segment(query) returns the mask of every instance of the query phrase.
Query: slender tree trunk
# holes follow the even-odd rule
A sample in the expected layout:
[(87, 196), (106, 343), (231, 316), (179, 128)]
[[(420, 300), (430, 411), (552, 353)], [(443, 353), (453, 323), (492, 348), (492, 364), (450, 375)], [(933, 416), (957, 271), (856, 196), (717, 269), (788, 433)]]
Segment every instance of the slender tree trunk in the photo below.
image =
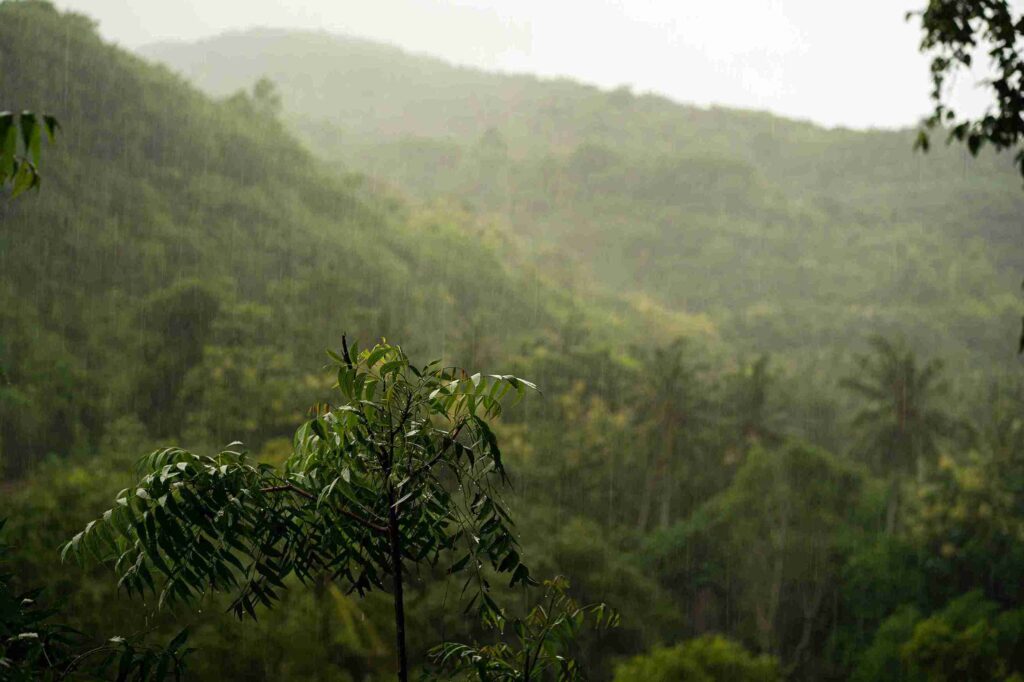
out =
[(885, 533), (890, 536), (894, 534), (897, 527), (900, 503), (901, 487), (901, 478), (898, 473), (893, 475), (887, 507)]
[(788, 531), (787, 514), (784, 515), (779, 533), (780, 536), (773, 563), (768, 605), (765, 611), (763, 626), (763, 641), (765, 645), (765, 650), (774, 655), (779, 655), (777, 628), (778, 615), (781, 604), (782, 591), (784, 584), (784, 561)]
[(777, 621), (781, 604), (785, 573), (785, 563), (788, 546), (788, 540), (791, 487), (787, 481), (779, 480), (784, 473), (776, 470), (774, 484), (778, 490), (778, 508), (774, 520), (776, 524), (774, 533), (769, 532), (766, 557), (771, 564), (771, 581), (767, 591), (768, 601), (760, 615), (762, 631), (762, 648), (773, 655), (779, 655), (780, 643), (777, 627)]
[(662, 529), (668, 528), (670, 524), (671, 514), (671, 506), (674, 483), (666, 473), (663, 477), (662, 482), (663, 492), (661, 502), (659, 524)]
[(397, 655), (398, 659), (398, 681), (403, 682), (408, 682), (408, 667), (406, 643), (403, 586), (403, 571), (397, 510), (394, 505), (394, 493), (390, 489), (388, 493), (389, 505), (389, 532), (390, 550), (393, 573), (393, 597), (395, 613)]
[(672, 494), (675, 483), (670, 475), (670, 462), (674, 459), (675, 431), (675, 425), (667, 415), (663, 429), (662, 464), (659, 471), (662, 493), (660, 515), (660, 526), (664, 529), (670, 525)]
[(790, 677), (799, 668), (806, 651), (809, 647), (815, 623), (826, 593), (826, 580), (817, 575), (815, 570), (814, 583), (814, 592), (809, 604), (804, 601), (803, 608), (804, 621), (803, 623), (801, 637), (793, 653), (792, 661), (788, 667), (788, 673)]
[(648, 526), (652, 501), (655, 494), (656, 484), (656, 465), (648, 460), (644, 488), (641, 496), (637, 527), (638, 532), (642, 533), (646, 531)]

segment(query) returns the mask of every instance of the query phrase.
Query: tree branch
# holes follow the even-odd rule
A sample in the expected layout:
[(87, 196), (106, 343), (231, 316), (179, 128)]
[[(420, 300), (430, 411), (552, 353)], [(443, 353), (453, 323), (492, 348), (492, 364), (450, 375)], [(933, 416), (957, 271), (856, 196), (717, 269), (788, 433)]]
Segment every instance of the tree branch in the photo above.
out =
[(418, 476), (424, 472), (430, 470), (447, 452), (450, 447), (455, 443), (458, 436), (466, 421), (464, 418), (446, 437), (446, 443), (437, 454), (426, 463), (413, 472), (412, 477)]
[(272, 493), (289, 491), (294, 492), (310, 500), (316, 500), (317, 498), (309, 492), (297, 487), (292, 484), (283, 484), (285, 485), (273, 486), (259, 489), (261, 493)]
[[(360, 523), (367, 528), (381, 534), (388, 535), (388, 529), (369, 520), (360, 515), (342, 507), (331, 507), (337, 511)], [(261, 493), (293, 492), (309, 500), (317, 500), (316, 496), (292, 484), (284, 484), (259, 489)]]

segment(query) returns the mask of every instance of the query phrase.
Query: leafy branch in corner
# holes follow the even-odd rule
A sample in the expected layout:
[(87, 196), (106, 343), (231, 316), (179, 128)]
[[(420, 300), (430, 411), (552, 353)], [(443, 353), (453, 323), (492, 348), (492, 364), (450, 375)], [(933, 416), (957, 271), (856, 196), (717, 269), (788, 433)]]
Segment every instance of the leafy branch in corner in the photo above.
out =
[(41, 159), (41, 142), (44, 132), (49, 141), (53, 142), (60, 127), (56, 118), (50, 115), (39, 115), (30, 111), (24, 111), (17, 115), (8, 111), (1, 111), (0, 116), (0, 188), (11, 184), (11, 198), (16, 197), (25, 191), (39, 187), (42, 179), (39, 170)]
[[(964, 143), (971, 155), (975, 155), (987, 144), (998, 151), (1017, 148), (1013, 161), (1024, 176), (1024, 149), (1019, 147), (1024, 137), (1024, 55), (1017, 44), (1024, 39), (1024, 16), (1017, 16), (1007, 0), (976, 0), (970, 3), (959, 0), (930, 0), (924, 11), (908, 13), (907, 18), (920, 17), (923, 33), (921, 52), (931, 55), (932, 99), (935, 107), (919, 133), (915, 147), (927, 151), (930, 145), (928, 131), (940, 127), (948, 130), (948, 140)], [(980, 50), (985, 50), (991, 77), (981, 82), (990, 90), (992, 105), (978, 118), (960, 117), (949, 101), (948, 83), (955, 74), (971, 68)]]

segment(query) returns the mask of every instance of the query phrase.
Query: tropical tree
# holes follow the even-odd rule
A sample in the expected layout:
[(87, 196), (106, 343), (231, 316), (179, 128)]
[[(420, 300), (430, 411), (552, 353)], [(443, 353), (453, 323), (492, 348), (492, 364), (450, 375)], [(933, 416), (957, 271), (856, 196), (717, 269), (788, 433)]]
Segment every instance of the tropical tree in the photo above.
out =
[(879, 627), (870, 648), (865, 651), (851, 677), (854, 681), (877, 682), (920, 680), (931, 682), (964, 682), (998, 680), (1012, 681), (1024, 679), (1024, 659), (1021, 654), (1024, 643), (1024, 612), (1017, 610), (1001, 610), (1005, 606), (990, 600), (980, 591), (970, 591), (949, 601), (924, 618), (916, 608), (905, 606), (899, 609)]
[(1002, 464), (1019, 464), (1024, 455), (1024, 379), (1018, 378), (993, 383), (983, 404), (986, 409), (980, 416), (982, 438), (996, 461)]
[(910, 639), (901, 646), (901, 659), (908, 678), (942, 682), (983, 682), (991, 680), (1021, 679), (1008, 670), (1007, 662), (1000, 656), (1000, 633), (993, 621), (997, 621), (998, 605), (985, 601), (980, 592), (970, 592), (952, 601), (940, 612), (916, 624)]
[(648, 682), (672, 682), (678, 680), (701, 682), (777, 682), (783, 678), (777, 661), (767, 654), (754, 655), (737, 643), (718, 635), (707, 635), (670, 647), (659, 647), (650, 652), (625, 661), (616, 667), (615, 682), (631, 682), (639, 679)]
[(773, 399), (777, 381), (776, 377), (772, 370), (769, 356), (761, 355), (754, 362), (741, 366), (738, 371), (727, 379), (726, 392), (726, 408), (730, 414), (731, 427), (744, 450), (759, 443), (776, 444), (781, 441), (781, 411)]
[(948, 391), (948, 387), (942, 380), (943, 364), (937, 358), (920, 365), (913, 351), (900, 344), (876, 335), (869, 340), (873, 353), (858, 356), (859, 373), (843, 380), (840, 385), (859, 396), (864, 402), (863, 406), (854, 416), (852, 424), (864, 434), (859, 448), (880, 469), (891, 477), (891, 485), (886, 518), (886, 531), (892, 534), (897, 524), (900, 502), (900, 489), (903, 477), (916, 471), (919, 479), (923, 477), (927, 465), (937, 457), (940, 440), (953, 434), (958, 426), (957, 420), (942, 408), (941, 401)]
[(921, 490), (915, 502), (913, 513), (906, 516), (907, 535), (931, 557), (928, 566), (934, 581), (950, 594), (983, 587), (986, 595), (1003, 603), (1024, 603), (1024, 588), (1016, 578), (1024, 569), (1024, 547), (1020, 540), (1024, 535), (1024, 495), (1021, 490), (1022, 468), (1019, 462), (1003, 462), (986, 453), (971, 452), (959, 463), (946, 456), (941, 458), (935, 474)]
[(295, 434), (293, 453), (282, 469), (252, 461), (234, 444), (215, 456), (201, 456), (176, 447), (159, 450), (142, 459), (143, 476), (137, 485), (119, 492), (115, 505), (66, 544), (63, 555), (112, 561), (128, 594), (158, 593), (160, 605), (190, 600), (205, 592), (227, 590), (234, 596), (230, 609), (239, 617), (255, 615), (257, 605), (274, 606), (291, 575), (307, 586), (324, 577), (360, 594), (390, 586), (394, 609), (398, 679), (408, 680), (403, 589), (407, 563), (433, 565), (452, 559), (448, 572), (468, 574), (466, 588), (474, 586), (467, 610), (475, 609), (484, 624), (500, 622), (503, 612), (491, 596), (488, 571), (509, 574), (511, 586), (534, 584), (522, 560), (500, 488), (508, 482), (498, 444), (488, 422), (500, 413), (502, 400), (511, 390), (521, 395), (534, 385), (510, 375), (485, 376), (439, 366), (437, 361), (417, 368), (399, 346), (382, 343), (360, 353), (354, 346), (351, 353), (343, 336), (341, 355), (332, 353), (341, 401), (336, 405), (320, 404)]
[(702, 366), (691, 359), (690, 350), (684, 340), (678, 340), (666, 346), (655, 348), (646, 354), (643, 372), (646, 379), (642, 386), (639, 399), (642, 409), (638, 411), (643, 421), (640, 427), (648, 433), (651, 451), (648, 455), (645, 470), (644, 496), (641, 500), (637, 524), (641, 532), (648, 528), (653, 502), (658, 497), (658, 519), (661, 527), (667, 527), (672, 519), (673, 498), (679, 481), (685, 477), (683, 473), (688, 468), (690, 474), (695, 474), (700, 467), (695, 466), (702, 450), (701, 435), (709, 417), (710, 402), (707, 398), (707, 391), (700, 378)]
[(711, 565), (721, 572), (713, 578), (726, 596), (725, 608), (738, 605), (744, 622), (736, 624), (744, 639), (758, 642), (760, 650), (780, 657), (788, 674), (809, 664), (817, 641), (814, 635), (830, 616), (827, 606), (834, 594), (843, 554), (841, 540), (847, 531), (863, 483), (857, 472), (830, 453), (798, 442), (788, 442), (777, 448), (754, 447), (728, 488), (713, 499), (693, 518), (704, 521), (691, 526), (690, 544), (695, 554), (716, 558)]

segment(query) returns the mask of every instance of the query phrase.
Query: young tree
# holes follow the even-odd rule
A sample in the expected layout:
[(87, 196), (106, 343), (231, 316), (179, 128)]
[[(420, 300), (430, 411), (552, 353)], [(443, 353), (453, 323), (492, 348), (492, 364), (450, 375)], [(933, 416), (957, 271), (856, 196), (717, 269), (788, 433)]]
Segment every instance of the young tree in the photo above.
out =
[(478, 680), (482, 682), (529, 682), (548, 678), (547, 674), (554, 673), (561, 682), (572, 682), (586, 680), (584, 670), (574, 655), (573, 645), (580, 631), (589, 619), (595, 628), (610, 628), (618, 625), (619, 615), (603, 603), (580, 606), (568, 593), (569, 583), (562, 576), (545, 582), (545, 591), (539, 603), (533, 607), (525, 617), (512, 619), (509, 623), (503, 618), (491, 625), (499, 632), (509, 629), (514, 637), (515, 645), (502, 641), (488, 645), (471, 645), (447, 642), (432, 650), (431, 658), (449, 679)]
[(919, 477), (923, 474), (925, 465), (937, 456), (939, 439), (952, 435), (958, 422), (940, 407), (939, 402), (949, 389), (941, 380), (942, 362), (932, 359), (920, 367), (912, 351), (877, 335), (869, 340), (874, 353), (859, 357), (860, 374), (842, 380), (841, 385), (864, 399), (865, 405), (854, 417), (854, 425), (863, 430), (864, 438), (860, 447), (891, 477), (891, 488), (887, 512), (886, 527), (888, 534), (894, 531), (898, 520), (901, 484), (904, 476), (916, 470)]
[(502, 611), (490, 595), (486, 569), (510, 575), (510, 585), (534, 584), (527, 567), (521, 562), (508, 511), (498, 492), (508, 482), (497, 441), (487, 421), (500, 414), (502, 400), (511, 390), (521, 395), (534, 384), (508, 375), (473, 375), (435, 363), (414, 367), (400, 347), (383, 343), (365, 351), (349, 350), (343, 336), (341, 355), (332, 353), (341, 403), (315, 406), (315, 415), (295, 432), (293, 453), (282, 470), (250, 460), (233, 446), (210, 458), (172, 447), (155, 452), (141, 461), (145, 474), (137, 485), (119, 492), (115, 505), (66, 544), (62, 554), (114, 562), (122, 585), (130, 594), (159, 593), (159, 604), (191, 599), (205, 592), (227, 590), (235, 595), (231, 608), (237, 616), (254, 615), (257, 604), (272, 606), (291, 575), (306, 585), (323, 576), (361, 594), (390, 585), (394, 609), (398, 679), (408, 680), (403, 589), (406, 563), (435, 565), (455, 553), (449, 572), (466, 572), (475, 589), (467, 610), (476, 608), (483, 623), (500, 620)]
[(754, 362), (741, 366), (735, 374), (727, 378), (726, 391), (726, 406), (734, 432), (744, 449), (759, 443), (776, 444), (781, 441), (781, 412), (773, 397), (776, 390), (777, 378), (771, 368), (769, 355), (761, 355)]

